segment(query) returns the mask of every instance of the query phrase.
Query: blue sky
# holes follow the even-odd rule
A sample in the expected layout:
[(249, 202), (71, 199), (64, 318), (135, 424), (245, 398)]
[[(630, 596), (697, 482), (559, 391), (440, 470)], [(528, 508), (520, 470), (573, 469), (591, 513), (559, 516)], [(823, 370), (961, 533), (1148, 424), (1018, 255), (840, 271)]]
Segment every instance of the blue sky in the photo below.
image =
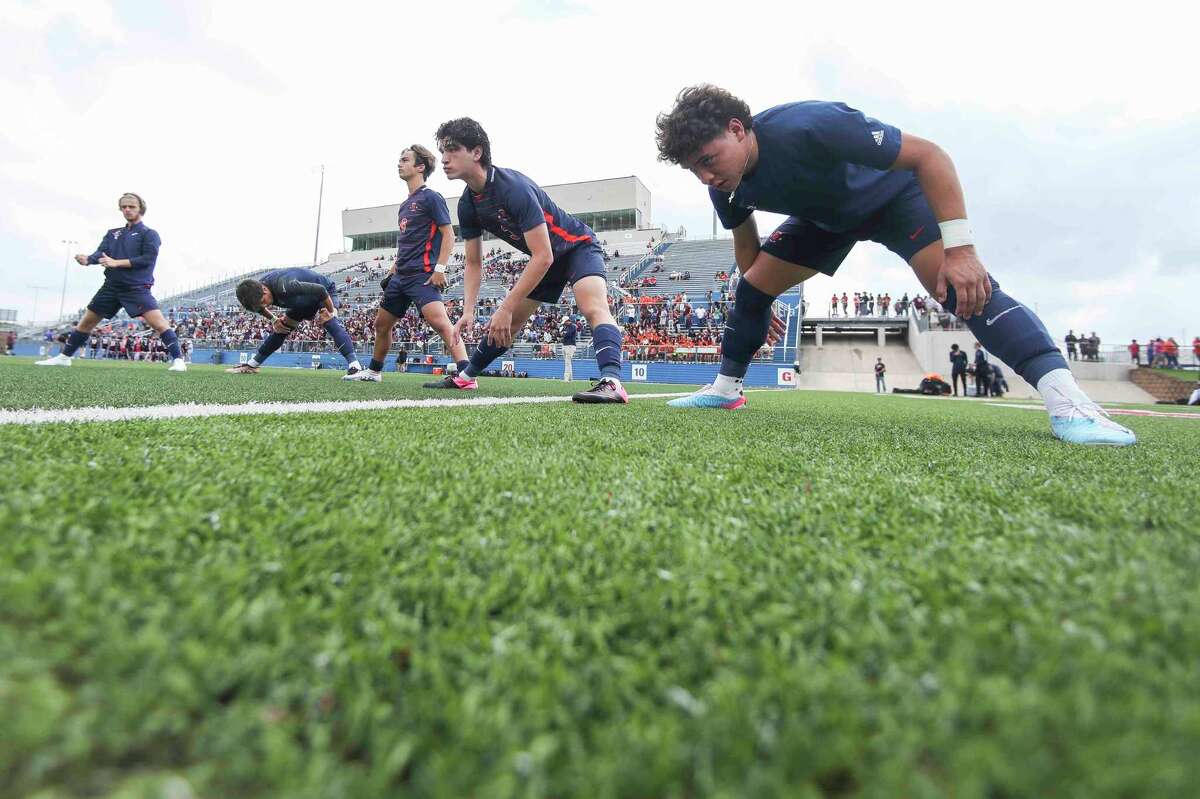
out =
[[(102, 0), (0, 1), (0, 204), (0, 305), (31, 315), (35, 286), (43, 286), (38, 316), (57, 311), (69, 239), (89, 252), (106, 228), (119, 224), (115, 198), (125, 190), (139, 191), (151, 206), (146, 220), (165, 240), (157, 277), (162, 293), (259, 266), (303, 262), (311, 258), (319, 164), (327, 164), (321, 255), (340, 249), (340, 209), (393, 202), (400, 196), (393, 163), (405, 143), (428, 142), (439, 121), (468, 113), (482, 121), (492, 137), (496, 159), (546, 184), (636, 173), (653, 191), (655, 222), (705, 233), (711, 226), (705, 191), (688, 173), (656, 162), (652, 122), (680, 87), (705, 80), (743, 95), (755, 110), (796, 99), (837, 99), (942, 145), (956, 161), (984, 263), (1010, 293), (1039, 309), (1053, 333), (1096, 329), (1106, 341), (1200, 333), (1190, 294), (1200, 282), (1200, 206), (1194, 189), (1200, 176), (1200, 95), (1192, 84), (1200, 56), (1171, 4), (1141, 3), (1136, 13), (1085, 3), (1011, 3), (979, 10), (962, 3), (843, 3), (828, 8), (796, 3), (468, 2), (426, 7), (348, 1), (312, 9), (253, 2), (109, 3)], [(918, 289), (908, 267), (875, 245), (857, 247), (837, 277), (810, 280), (810, 297), (861, 289), (899, 293)], [(65, 306), (79, 308), (100, 283), (98, 271), (71, 266)], [(433, 186), (451, 196), (462, 190), (439, 176)]]

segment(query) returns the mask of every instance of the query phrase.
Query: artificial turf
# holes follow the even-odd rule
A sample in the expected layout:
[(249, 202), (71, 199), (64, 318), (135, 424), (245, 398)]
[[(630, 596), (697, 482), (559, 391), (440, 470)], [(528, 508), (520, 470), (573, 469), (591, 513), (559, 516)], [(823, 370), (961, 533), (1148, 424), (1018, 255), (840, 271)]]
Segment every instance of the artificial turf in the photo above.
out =
[[(1200, 551), (1193, 492), (1200, 423), (1189, 419), (1123, 418), (1142, 440), (1130, 449), (1079, 449), (1052, 439), (1043, 413), (974, 403), (816, 392), (766, 392), (739, 413), (678, 411), (648, 399), (624, 407), (551, 405), (0, 427), (7, 469), (0, 509), (0, 795), (148, 795), (183, 789), (197, 796), (963, 797), (1192, 796), (1200, 775)], [(236, 382), (236, 400), (315, 398), (276, 395), (287, 372), (245, 379), (115, 368), (78, 393), (90, 370), (73, 368), (18, 386), (20, 407), (127, 403), (136, 386), (174, 403), (178, 387), (159, 377), (192, 378), (204, 398)], [(550, 381), (495, 381), (497, 391), (568, 392)], [(297, 375), (313, 393), (346, 388)], [(410, 391), (401, 380), (360, 388)]]

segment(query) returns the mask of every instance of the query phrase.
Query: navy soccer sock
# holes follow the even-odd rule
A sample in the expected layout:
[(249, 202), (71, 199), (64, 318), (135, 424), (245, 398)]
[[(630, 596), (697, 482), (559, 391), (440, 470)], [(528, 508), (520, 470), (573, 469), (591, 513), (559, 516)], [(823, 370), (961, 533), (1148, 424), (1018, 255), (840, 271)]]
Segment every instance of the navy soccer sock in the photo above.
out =
[(166, 347), (170, 358), (173, 359), (181, 359), (183, 355), (179, 344), (177, 335), (173, 329), (169, 328), (160, 334), (160, 338)]
[(458, 361), (456, 365), (459, 373), (463, 373), (471, 361), (465, 359), (464, 360)]
[(467, 377), (474, 378), (483, 372), (494, 360), (505, 352), (507, 348), (497, 346), (491, 343), (490, 337), (485, 336), (479, 343), (471, 355), (467, 366), (463, 373)]
[[(1056, 369), (1068, 369), (1067, 363), (1039, 318), (1029, 309), (1002, 291), (996, 281), (989, 276), (993, 293), (982, 313), (966, 321), (967, 326), (986, 350), (1008, 365), (1031, 385), (1035, 386), (1046, 373)], [(948, 287), (944, 308), (953, 311), (958, 303), (954, 287)]]
[(251, 365), (256, 366), (260, 365), (276, 351), (280, 348), (288, 334), (282, 334), (273, 332), (266, 337), (251, 360)]
[(622, 334), (619, 328), (611, 324), (600, 324), (593, 330), (593, 343), (595, 350), (595, 356), (599, 366), (601, 377), (607, 377), (619, 380), (621, 373), (621, 352)]
[(378, 360), (371, 357), (368, 368), (372, 371), (377, 372), (382, 372), (385, 366), (384, 361)]
[(339, 319), (335, 318), (330, 320), (323, 325), (324, 329), (331, 337), (348, 366), (358, 361), (354, 349), (353, 341)]
[(771, 322), (771, 309), (775, 298), (753, 286), (744, 278), (739, 281), (735, 294), (735, 302), (726, 324), (722, 341), (722, 362), (719, 371), (720, 375), (740, 380), (744, 377), (754, 354), (765, 343)]
[(65, 357), (70, 357), (87, 341), (89, 334), (81, 332), (77, 330), (72, 330), (68, 335), (66, 343), (62, 347), (61, 352)]

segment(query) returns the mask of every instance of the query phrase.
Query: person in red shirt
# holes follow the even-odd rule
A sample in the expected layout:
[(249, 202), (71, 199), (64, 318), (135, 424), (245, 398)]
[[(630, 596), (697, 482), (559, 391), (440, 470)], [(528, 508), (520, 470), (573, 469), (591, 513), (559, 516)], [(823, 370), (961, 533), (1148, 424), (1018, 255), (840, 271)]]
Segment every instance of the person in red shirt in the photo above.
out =
[(1136, 339), (1133, 339), (1128, 347), (1132, 363), (1135, 365), (1140, 365), (1139, 357), (1140, 353), (1140, 346)]
[(1193, 339), (1192, 345), (1193, 357), (1193, 362), (1200, 365), (1200, 336), (1198, 336)]
[(1178, 344), (1173, 337), (1169, 337), (1165, 345), (1165, 354), (1167, 361), (1167, 366), (1171, 368), (1178, 368), (1179, 365), (1178, 360), (1179, 349)]

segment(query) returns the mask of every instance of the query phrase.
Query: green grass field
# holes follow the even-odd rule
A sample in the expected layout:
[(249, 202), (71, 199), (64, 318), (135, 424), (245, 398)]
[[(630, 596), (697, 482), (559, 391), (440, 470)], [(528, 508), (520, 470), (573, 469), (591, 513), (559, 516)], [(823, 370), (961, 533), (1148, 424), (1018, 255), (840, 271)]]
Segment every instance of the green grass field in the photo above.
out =
[[(1142, 439), (1130, 449), (1075, 449), (1052, 439), (1043, 413), (972, 402), (816, 392), (762, 392), (740, 413), (676, 411), (651, 398), (622, 407), (557, 404), (0, 427), (6, 477), (0, 499), (0, 796), (378, 797), (1190, 797), (1200, 779), (1200, 564), (1195, 483), (1200, 420), (1121, 417)], [(340, 383), (337, 372), (267, 370), (254, 377), (87, 363), (49, 372), (17, 358), (0, 362), (0, 408), (429, 396), (416, 376), (390, 376), (379, 386)], [(569, 394), (562, 382), (490, 380), (484, 395)]]

